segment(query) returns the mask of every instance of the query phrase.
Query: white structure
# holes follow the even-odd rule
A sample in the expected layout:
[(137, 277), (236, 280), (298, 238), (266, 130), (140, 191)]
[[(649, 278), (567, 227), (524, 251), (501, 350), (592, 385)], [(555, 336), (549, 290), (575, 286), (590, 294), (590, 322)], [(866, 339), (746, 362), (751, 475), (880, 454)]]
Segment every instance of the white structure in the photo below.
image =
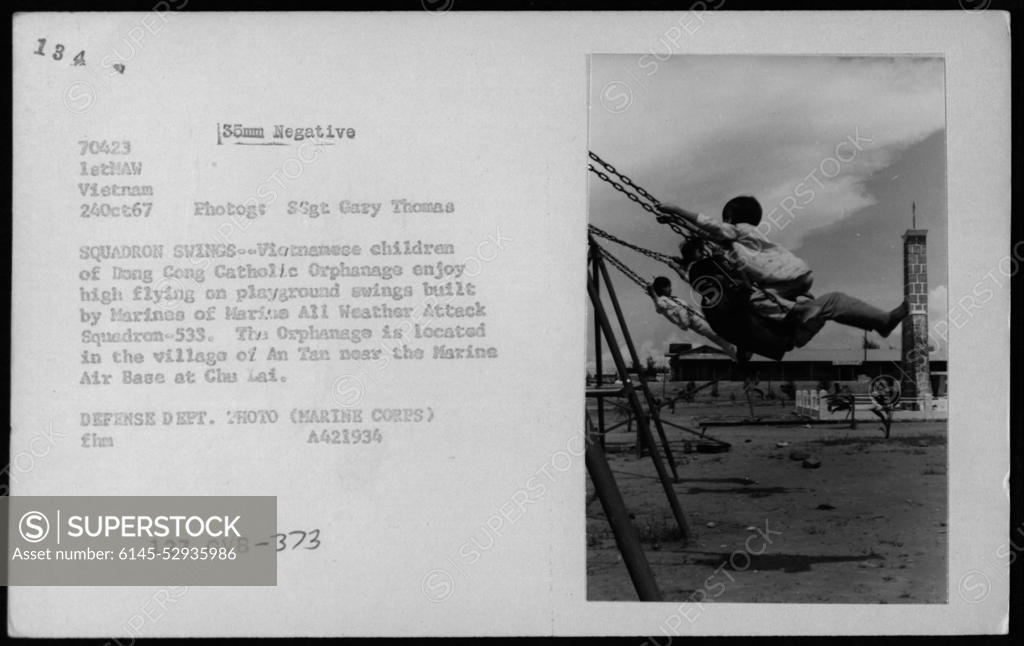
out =
[[(895, 406), (892, 416), (892, 421), (933, 420), (948, 420), (948, 398), (935, 398), (928, 395), (921, 398), (901, 399)], [(845, 410), (829, 411), (827, 397), (814, 390), (797, 390), (795, 400), (797, 413), (816, 420), (830, 420), (841, 421), (847, 418), (849, 411)], [(861, 421), (877, 419), (871, 411), (877, 405), (868, 394), (855, 394), (855, 408), (856, 418)]]

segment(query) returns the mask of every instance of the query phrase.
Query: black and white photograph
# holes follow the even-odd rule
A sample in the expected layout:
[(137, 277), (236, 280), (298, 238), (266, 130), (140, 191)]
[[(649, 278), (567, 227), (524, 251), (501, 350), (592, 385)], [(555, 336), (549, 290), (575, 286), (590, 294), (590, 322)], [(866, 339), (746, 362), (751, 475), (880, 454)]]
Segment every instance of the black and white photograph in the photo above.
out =
[(742, 11), (723, 1), (619, 11), (484, 11), (449, 0), (425, 0), (404, 11), (208, 11), (185, 0), (170, 0), (134, 11), (25, 11), (12, 14), (10, 438), (0, 486), (0, 517), (8, 520), (4, 610), (11, 639), (88, 639), (109, 646), (162, 638), (531, 637), (630, 636), (636, 646), (667, 645), (688, 636), (996, 634), (1009, 631), (1009, 568), (1023, 549), (1010, 514), (1010, 281), (1024, 264), (1024, 240), (1010, 228), (1010, 45), (1008, 13), (973, 0), (947, 11)]
[(980, 291), (953, 311), (947, 305), (947, 235), (944, 59), (932, 56), (667, 56), (651, 54), (593, 56), (590, 60), (587, 374), (587, 426), (594, 448), (586, 506), (588, 599), (774, 603), (920, 604), (947, 602), (948, 432), (947, 332), (953, 315), (969, 319), (993, 293)]

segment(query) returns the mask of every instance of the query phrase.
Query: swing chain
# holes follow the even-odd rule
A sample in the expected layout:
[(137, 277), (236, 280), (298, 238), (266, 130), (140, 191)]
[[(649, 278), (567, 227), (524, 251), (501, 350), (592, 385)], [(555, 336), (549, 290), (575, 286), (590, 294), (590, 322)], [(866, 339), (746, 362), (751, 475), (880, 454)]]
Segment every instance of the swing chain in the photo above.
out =
[[(651, 285), (638, 274), (623, 263), (594, 241), (593, 246), (596, 252), (624, 275), (645, 290), (649, 290)], [(668, 296), (668, 298), (678, 305), (686, 310), (692, 316), (707, 321), (703, 314), (674, 296)]]
[[(658, 217), (666, 217), (666, 214), (659, 210), (660, 202), (651, 196), (643, 189), (635, 184), (627, 177), (616, 172), (614, 168), (605, 162), (600, 161), (608, 170), (652, 202), (650, 203), (644, 201), (634, 193), (628, 190), (620, 183), (591, 164), (588, 165), (588, 169), (619, 192), (648, 212)], [(666, 223), (673, 231), (684, 238), (689, 238), (693, 232), (675, 217)], [(592, 157), (601, 160), (595, 154), (590, 153)]]
[(742, 272), (718, 245), (713, 245), (699, 236), (685, 220), (665, 214), (658, 209), (661, 203), (655, 198), (592, 151), (588, 151), (590, 159), (598, 163), (610, 173), (616, 176), (651, 203), (645, 202), (608, 175), (595, 168), (593, 164), (588, 164), (588, 169), (604, 181), (665, 223), (676, 233), (686, 239), (696, 237), (704, 242), (705, 248), (711, 250), (711, 254), (734, 270), (726, 273), (733, 284), (738, 284), (731, 274), (734, 272), (740, 276), (740, 282), (763, 295), (778, 306), (785, 309), (785, 307), (775, 294), (743, 276)]
[(595, 244), (600, 255), (623, 274), (645, 290), (649, 288), (650, 284), (639, 275), (604, 249)]
[(629, 177), (618, 171), (610, 164), (591, 151), (589, 155), (591, 159), (599, 163), (611, 173), (619, 177), (623, 183), (629, 186), (644, 198), (648, 200), (655, 208), (660, 207), (660, 201), (655, 198), (643, 188), (633, 182)]
[(654, 206), (641, 200), (637, 195), (629, 191), (621, 184), (613, 179), (607, 174), (597, 169), (592, 165), (588, 165), (588, 169), (596, 174), (599, 178), (612, 186), (616, 190), (620, 192), (647, 211), (655, 215), (661, 215), (660, 211), (656, 210)]
[(594, 225), (590, 224), (588, 226), (591, 233), (598, 236), (626, 247), (653, 259), (666, 263), (674, 259), (670, 256), (651, 250), (640, 247), (627, 242), (601, 229)]

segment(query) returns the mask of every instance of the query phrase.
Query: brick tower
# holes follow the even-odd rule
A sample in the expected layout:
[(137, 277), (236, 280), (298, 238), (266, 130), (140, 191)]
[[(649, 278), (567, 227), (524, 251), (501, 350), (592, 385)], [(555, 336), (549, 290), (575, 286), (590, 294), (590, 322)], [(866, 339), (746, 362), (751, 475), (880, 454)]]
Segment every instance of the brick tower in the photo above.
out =
[(902, 377), (901, 390), (903, 399), (931, 396), (929, 357), (927, 257), (926, 237), (927, 231), (923, 229), (916, 229), (916, 215), (913, 229), (907, 230), (903, 235), (904, 290), (905, 298), (909, 305), (910, 315), (902, 324)]

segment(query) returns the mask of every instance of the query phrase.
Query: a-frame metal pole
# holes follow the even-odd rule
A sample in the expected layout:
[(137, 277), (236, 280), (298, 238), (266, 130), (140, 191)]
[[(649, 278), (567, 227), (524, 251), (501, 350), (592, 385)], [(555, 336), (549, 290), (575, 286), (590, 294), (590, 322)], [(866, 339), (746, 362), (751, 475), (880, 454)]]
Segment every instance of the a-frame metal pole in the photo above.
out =
[[(679, 477), (676, 464), (663, 426), (660, 419), (660, 407), (650, 390), (646, 377), (642, 374), (638, 354), (630, 334), (608, 271), (599, 250), (595, 249), (594, 256), (602, 277), (608, 290), (609, 299), (612, 304), (623, 337), (633, 363), (637, 368), (637, 373), (649, 410), (663, 447), (672, 472), (674, 481), (678, 483)], [(595, 242), (591, 236), (591, 243)], [(592, 243), (592, 248), (596, 247)]]
[[(594, 323), (595, 354), (596, 370), (595, 388), (600, 389), (602, 384), (602, 345), (600, 325), (595, 316)], [(605, 447), (605, 421), (604, 398), (599, 396), (597, 398), (597, 409), (599, 441), (603, 450)], [(598, 257), (595, 249), (592, 245), (590, 249), (594, 266), (595, 275), (597, 271), (597, 261)], [(598, 297), (599, 295), (599, 285), (598, 288)]]
[(612, 530), (619, 550), (638, 595), (640, 601), (662, 601), (662, 596), (643, 550), (637, 533), (630, 521), (629, 514), (597, 437), (599, 434), (593, 433), (589, 417), (586, 418), (587, 442), (585, 453), (585, 460), (587, 469)]
[(649, 448), (651, 457), (667, 497), (684, 543), (689, 537), (689, 530), (670, 477), (660, 456), (658, 448), (652, 438), (646, 416), (632, 383), (629, 379), (625, 363), (617, 345), (614, 341), (615, 337), (611, 325), (602, 305), (596, 286), (596, 276), (588, 275), (588, 291), (593, 307), (594, 314), (608, 343), (608, 347), (618, 372), (623, 381), (624, 391), (638, 420), (639, 432), (643, 434), (643, 440)]

